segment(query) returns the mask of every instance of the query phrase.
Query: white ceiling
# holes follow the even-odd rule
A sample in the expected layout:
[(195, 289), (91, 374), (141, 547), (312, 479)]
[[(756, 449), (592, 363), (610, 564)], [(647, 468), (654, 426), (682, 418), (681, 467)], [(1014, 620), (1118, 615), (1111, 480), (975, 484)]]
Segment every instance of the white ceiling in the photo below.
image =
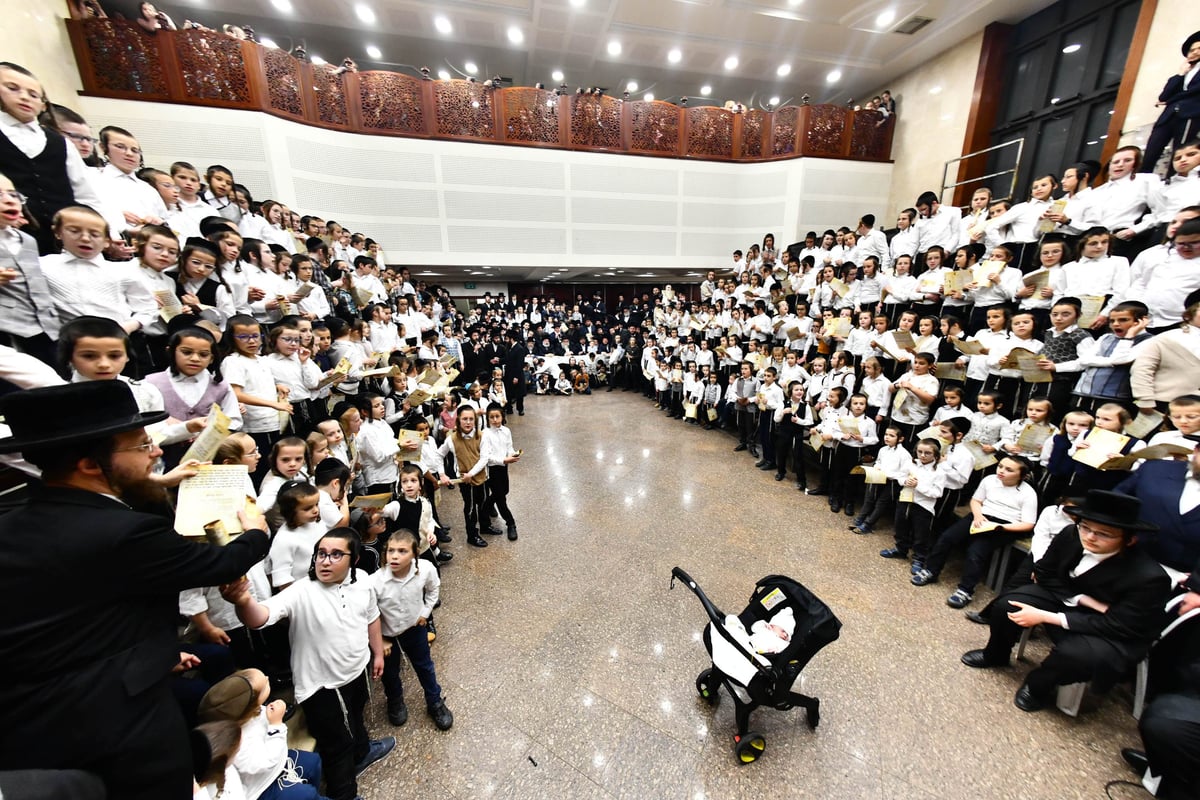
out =
[[(266, 37), (285, 47), (305, 41), (309, 52), (334, 63), (349, 55), (363, 69), (429, 66), (435, 76), (441, 68), (458, 78), (469, 60), (477, 65), (480, 79), (499, 74), (513, 79), (516, 85), (553, 84), (552, 71), (562, 70), (569, 88), (600, 86), (619, 96), (630, 80), (638, 83), (634, 98), (652, 90), (657, 99), (699, 98), (702, 85), (712, 86), (710, 101), (764, 102), (776, 95), (784, 102), (808, 93), (814, 102), (844, 102), (872, 91), (996, 21), (1013, 23), (1051, 4), (1051, 0), (573, 0), (216, 0), (168, 0), (158, 4), (180, 24), (189, 17), (216, 28), (223, 23), (251, 25), (259, 38)], [(914, 35), (888, 32), (917, 15), (935, 20)], [(368, 6), (377, 21), (364, 24), (355, 12), (358, 5)], [(132, 0), (110, 0), (113, 9), (131, 11), (138, 5)], [(449, 35), (437, 32), (435, 18), (444, 17), (453, 28)], [(882, 12), (893, 12), (895, 19), (881, 30), (875, 23)], [(607, 48), (611, 41), (621, 42), (621, 54), (612, 57)], [(507, 34), (515, 26), (524, 40), (514, 45)], [(679, 49), (682, 59), (672, 65), (667, 58), (670, 50)], [(842, 78), (832, 85), (825, 80), (831, 71), (840, 70)], [(367, 56), (368, 45), (382, 50), (378, 61)], [(740, 62), (732, 71), (723, 66), (730, 55)], [(790, 75), (777, 77), (781, 64), (790, 64)], [(291, 13), (280, 11), (274, 3), (291, 6)]]

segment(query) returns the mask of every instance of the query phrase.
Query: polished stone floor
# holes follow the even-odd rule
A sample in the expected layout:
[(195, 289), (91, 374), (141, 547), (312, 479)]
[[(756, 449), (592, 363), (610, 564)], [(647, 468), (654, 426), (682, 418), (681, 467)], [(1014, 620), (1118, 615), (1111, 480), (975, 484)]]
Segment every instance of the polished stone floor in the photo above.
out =
[[(417, 680), (405, 671), (411, 721), (396, 730), (386, 723), (381, 690), (371, 701), (371, 734), (396, 734), (397, 752), (362, 776), (364, 798), (674, 798), (692, 800), (767, 797), (926, 799), (1102, 798), (1107, 780), (1130, 779), (1118, 749), (1138, 742), (1127, 693), (1120, 690), (1077, 720), (1052, 710), (1028, 715), (1011, 704), (1027, 664), (1000, 671), (973, 671), (958, 663), (961, 652), (982, 645), (987, 632), (944, 604), (954, 582), (919, 588), (909, 584), (907, 565), (878, 558), (891, 533), (856, 536), (824, 503), (757, 469), (729, 436), (668, 420), (642, 397), (617, 392), (567, 398), (529, 397), (527, 414), (509, 422), (523, 460), (512, 468), (511, 504), (522, 532), (517, 543), (498, 536), (484, 551), (465, 546), (458, 493), (443, 495), (444, 520), (454, 528), (456, 560), (445, 569), (434, 658), (455, 726), (439, 733), (425, 714)], [(733, 714), (728, 698), (714, 710), (698, 701), (693, 680), (710, 663), (699, 636), (707, 618), (697, 598), (684, 587), (667, 588), (673, 566), (684, 567), (723, 611), (741, 611), (758, 577), (779, 572), (805, 583), (829, 604), (844, 623), (841, 639), (819, 653), (804, 673), (804, 690), (822, 699), (822, 725), (810, 732), (801, 712), (757, 711), (751, 724), (767, 737), (766, 752), (757, 763), (740, 767), (732, 754)], [(1137, 788), (1117, 787), (1114, 798), (1145, 797)], [(1047, 645), (1034, 641), (1025, 656), (1040, 659)], [(972, 607), (979, 607), (991, 596), (983, 589)]]

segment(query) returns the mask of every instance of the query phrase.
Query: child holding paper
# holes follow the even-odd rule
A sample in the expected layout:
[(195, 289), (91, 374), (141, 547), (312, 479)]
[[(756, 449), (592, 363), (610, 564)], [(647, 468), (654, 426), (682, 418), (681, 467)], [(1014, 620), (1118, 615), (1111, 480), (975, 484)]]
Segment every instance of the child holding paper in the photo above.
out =
[(997, 447), (1005, 453), (1019, 455), (1032, 462), (1039, 462), (1045, 440), (1057, 434), (1058, 428), (1049, 422), (1054, 410), (1048, 399), (1036, 398), (1027, 401), (1025, 418), (1013, 421), (1006, 429)]
[(494, 403), (488, 406), (486, 413), (487, 426), (482, 430), (481, 458), (487, 458), (487, 499), (484, 505), (487, 522), (484, 532), (495, 535), (501, 533), (491, 522), (497, 514), (505, 521), (508, 540), (513, 541), (519, 537), (514, 517), (506, 502), (510, 487), (509, 478), (509, 466), (519, 460), (521, 453), (514, 448), (511, 431), (507, 426), (502, 406)]
[[(268, 451), (280, 437), (280, 412), (293, 413), (292, 405), (284, 399), (280, 399), (280, 393), (270, 370), (259, 356), (261, 333), (260, 325), (252, 316), (236, 315), (229, 319), (221, 346), (226, 354), (221, 366), (222, 378), (232, 387), (239, 402), (246, 406), (244, 417), (244, 430), (254, 438), (261, 452)], [(266, 469), (266, 464), (260, 463), (258, 473), (251, 477), (258, 480)]]
[(848, 395), (844, 387), (836, 386), (828, 391), (828, 400), (820, 410), (816, 435), (821, 440), (817, 451), (820, 473), (819, 487), (814, 490), (806, 490), (809, 495), (830, 495), (832, 461), (837, 442), (834, 434), (840, 427), (838, 420), (849, 412), (846, 403)]
[(894, 507), (898, 490), (898, 482), (906, 477), (913, 462), (912, 456), (903, 446), (903, 433), (899, 427), (893, 425), (886, 428), (883, 438), (884, 446), (879, 449), (872, 467), (882, 472), (888, 478), (885, 484), (866, 484), (865, 489), (864, 500), (858, 517), (853, 520), (849, 527), (855, 534), (870, 534), (873, 530), (873, 526)]
[(365, 493), (369, 495), (386, 493), (394, 496), (399, 475), (395, 458), (401, 450), (396, 437), (386, 420), (386, 405), (382, 396), (372, 392), (363, 392), (357, 399), (357, 407), (363, 421), (356, 439), (358, 458), (362, 467), (363, 479), (367, 487)]
[(1019, 311), (1010, 317), (1011, 335), (1006, 341), (997, 342), (991, 346), (986, 357), (988, 372), (984, 385), (984, 390), (995, 391), (1001, 398), (1005, 408), (1021, 409), (1029, 397), (1034, 385), (1024, 380), (1022, 371), (1016, 363), (1016, 356), (1011, 352), (1019, 348), (1034, 354), (1040, 353), (1045, 345), (1036, 338), (1037, 326), (1035, 318), (1029, 311)]
[(911, 371), (902, 376), (893, 386), (892, 421), (904, 431), (906, 438), (915, 437), (916, 433), (929, 419), (931, 405), (937, 397), (938, 389), (938, 381), (931, 371), (937, 357), (929, 353), (921, 352), (913, 356)]
[(973, 476), (975, 460), (972, 451), (961, 443), (969, 432), (971, 424), (969, 419), (964, 417), (952, 417), (938, 422), (941, 439), (947, 444), (938, 465), (938, 470), (942, 474), (944, 483), (944, 492), (938, 503), (934, 523), (941, 528), (953, 523), (957, 518), (953, 515), (960, 502), (963, 491)]
[(271, 584), (277, 592), (282, 590), (303, 577), (309, 569), (308, 558), (315, 544), (327, 531), (321, 520), (319, 491), (315, 486), (301, 481), (289, 481), (282, 486), (277, 496), (277, 508), (284, 522), (273, 538), (267, 560)]
[(1085, 411), (1073, 410), (1064, 415), (1061, 431), (1046, 441), (1043, 446), (1039, 461), (1044, 470), (1041, 496), (1049, 498), (1058, 497), (1068, 494), (1075, 477), (1075, 467), (1077, 463), (1073, 459), (1076, 444), (1082, 441), (1094, 423), (1094, 417)]
[(942, 444), (936, 439), (922, 439), (916, 446), (916, 460), (908, 469), (907, 474), (898, 479), (899, 492), (894, 528), (894, 547), (880, 551), (880, 556), (889, 559), (907, 559), (911, 547), (913, 553), (911, 571), (914, 576), (923, 570), (931, 542), (931, 530), (937, 503), (944, 490), (944, 476), (938, 469), (938, 458)]
[(833, 438), (837, 443), (832, 456), (830, 475), (830, 510), (835, 513), (841, 508), (849, 518), (854, 516), (854, 498), (856, 483), (852, 480), (851, 471), (861, 463), (864, 451), (878, 442), (877, 429), (874, 420), (866, 416), (867, 398), (861, 394), (853, 394), (849, 400), (849, 413), (837, 419), (837, 426), (831, 429)]
[[(1115, 403), (1106, 403), (1096, 410), (1093, 430), (1107, 432), (1111, 436), (1104, 436), (1105, 440), (1112, 439), (1114, 444), (1119, 443), (1119, 449), (1113, 448), (1102, 454), (1095, 456), (1095, 460), (1100, 462), (1125, 455), (1144, 447), (1145, 443), (1134, 437), (1125, 435), (1124, 428), (1132, 421), (1129, 413), (1122, 405)], [(1099, 489), (1108, 491), (1115, 488), (1127, 475), (1127, 470), (1104, 470), (1080, 460), (1080, 455), (1092, 449), (1091, 432), (1076, 444), (1073, 459), (1075, 475), (1071, 483), (1085, 490)]]
[(787, 385), (787, 397), (784, 402), (773, 414), (777, 433), (775, 448), (776, 480), (781, 482), (785, 476), (789, 459), (796, 476), (796, 487), (803, 492), (807, 487), (807, 476), (805, 452), (805, 444), (809, 429), (813, 423), (811, 408), (805, 400), (805, 387), (802, 381), (794, 380)]

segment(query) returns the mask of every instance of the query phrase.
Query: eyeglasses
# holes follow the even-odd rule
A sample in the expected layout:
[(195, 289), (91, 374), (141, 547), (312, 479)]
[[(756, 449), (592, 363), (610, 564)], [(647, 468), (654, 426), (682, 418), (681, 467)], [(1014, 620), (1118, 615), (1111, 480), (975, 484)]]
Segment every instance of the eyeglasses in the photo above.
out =
[(27, 196), (15, 190), (0, 190), (0, 198), (13, 200), (23, 205), (28, 200)]
[(1184, 250), (1191, 251), (1200, 248), (1200, 241), (1192, 241), (1184, 242), (1176, 241), (1174, 244), (1175, 248), (1179, 250)]
[(115, 449), (111, 452), (140, 451), (147, 454), (154, 451), (157, 447), (157, 444), (151, 440), (142, 443), (138, 445)]
[(1077, 529), (1082, 533), (1093, 536), (1098, 539), (1110, 541), (1118, 540), (1124, 538), (1124, 533), (1110, 533), (1096, 529), (1083, 521), (1076, 522)]
[(139, 147), (127, 145), (123, 143), (110, 143), (107, 149), (127, 153), (133, 155), (141, 155), (142, 151)]
[(239, 341), (256, 341), (262, 338), (260, 333), (255, 333), (253, 334), (235, 334), (234, 338)]
[(89, 142), (94, 145), (99, 141), (94, 137), (77, 133), (63, 132), (66, 137), (81, 143)]
[(296, 337), (287, 337), (281, 336), (278, 341), (294, 344), (300, 343), (300, 338)]
[(348, 554), (341, 551), (328, 551), (320, 550), (316, 553), (315, 560), (318, 561), (328, 561), (332, 563), (337, 563)]

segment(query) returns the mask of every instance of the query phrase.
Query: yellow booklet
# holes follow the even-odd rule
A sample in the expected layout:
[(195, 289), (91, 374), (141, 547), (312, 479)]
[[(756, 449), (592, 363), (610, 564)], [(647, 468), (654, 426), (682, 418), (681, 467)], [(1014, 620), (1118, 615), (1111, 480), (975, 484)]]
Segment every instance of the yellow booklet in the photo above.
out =
[(212, 528), (217, 522), (221, 527), (217, 529), (229, 534), (239, 534), (243, 529), (236, 512), (241, 511), (253, 515), (258, 514), (255, 498), (247, 493), (247, 467), (241, 464), (235, 465), (207, 465), (199, 467), (196, 475), (181, 482), (178, 489), (174, 527), (179, 534), (189, 538), (206, 539), (206, 528)]
[(1083, 443), (1087, 444), (1086, 448), (1077, 447), (1073, 456), (1075, 460), (1098, 469), (1111, 458), (1120, 456), (1125, 445), (1130, 441), (1130, 437), (1098, 428), (1093, 428), (1084, 439)]

